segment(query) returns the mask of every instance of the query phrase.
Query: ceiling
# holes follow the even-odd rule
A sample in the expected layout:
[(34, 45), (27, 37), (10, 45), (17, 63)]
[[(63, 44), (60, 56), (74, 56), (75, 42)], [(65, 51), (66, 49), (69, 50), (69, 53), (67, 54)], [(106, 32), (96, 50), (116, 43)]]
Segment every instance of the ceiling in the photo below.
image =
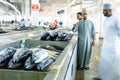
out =
[[(45, 15), (53, 13), (58, 11), (59, 10), (64, 9), (68, 7), (80, 6), (82, 8), (91, 8), (91, 10), (90, 12), (95, 12), (96, 10), (97, 9), (98, 11), (98, 8), (96, 8), (92, 9), (91, 7), (98, 6), (98, 3), (100, 3), (100, 1), (103, 1), (101, 0), (39, 0), (41, 6), (40, 10), (40, 14), (43, 15)], [(0, 14), (14, 14), (12, 13), (17, 12), (18, 14), (18, 11), (14, 10), (16, 9), (11, 6), (7, 4), (4, 4), (4, 3), (0, 1)], [(3, 0), (9, 2), (16, 6), (19, 11), (23, 11), (20, 9), (23, 7), (21, 7), (25, 0)], [(120, 2), (119, 0), (114, 0), (116, 1), (110, 0), (103, 0), (104, 2), (107, 1), (108, 1), (115, 4), (115, 8), (118, 7), (118, 6)]]
[[(40, 13), (42, 15), (49, 14), (59, 10), (65, 7), (70, 4), (73, 0), (48, 0), (44, 3), (39, 3), (41, 4), (41, 8)], [(78, 1), (79, 1), (80, 0), (78, 0)]]
[[(91, 6), (89, 5), (97, 2), (97, 0), (39, 0), (41, 6), (40, 10), (40, 14), (42, 15), (46, 15), (52, 13), (53, 13), (61, 9), (64, 9), (68, 7), (73, 6), (84, 4), (86, 4), (82, 6), (89, 6), (87, 5)], [(11, 14), (15, 12), (14, 8), (13, 8), (10, 6), (6, 4), (3, 4), (1, 1), (0, 4), (0, 10), (5, 11), (3, 12), (8, 12), (4, 14)], [(3, 0), (11, 3), (14, 5), (15, 5), (15, 8), (16, 6), (18, 10), (21, 11), (22, 11), (21, 8), (23, 7), (21, 7), (24, 2), (24, 0)], [(91, 2), (92, 3), (87, 3), (87, 2)], [(3, 14), (1, 11), (0, 13)]]
[(69, 7), (80, 6), (81, 8), (85, 8), (96, 5), (98, 2), (98, 0), (47, 0), (42, 6), (41, 11), (40, 9), (40, 14), (43, 15), (52, 14), (53, 12), (53, 14), (57, 12), (59, 10), (64, 9)]

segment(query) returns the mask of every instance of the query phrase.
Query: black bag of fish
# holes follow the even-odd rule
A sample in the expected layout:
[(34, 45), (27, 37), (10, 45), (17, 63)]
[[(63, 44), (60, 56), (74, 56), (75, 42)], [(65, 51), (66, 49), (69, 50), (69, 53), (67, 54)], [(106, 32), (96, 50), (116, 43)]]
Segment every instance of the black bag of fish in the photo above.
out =
[(0, 53), (0, 66), (2, 66), (8, 63), (9, 61), (12, 57), (16, 51), (16, 49), (12, 47), (10, 47), (3, 49)]

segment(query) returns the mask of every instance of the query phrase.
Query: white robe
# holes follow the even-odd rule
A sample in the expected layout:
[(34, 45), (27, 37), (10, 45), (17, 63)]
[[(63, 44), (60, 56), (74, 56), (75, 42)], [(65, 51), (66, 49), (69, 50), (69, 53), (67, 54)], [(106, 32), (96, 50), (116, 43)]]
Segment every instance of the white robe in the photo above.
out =
[(99, 68), (99, 74), (98, 74), (100, 79), (105, 80), (120, 80), (120, 30), (119, 21), (116, 16), (109, 16), (111, 17), (107, 17), (104, 22), (104, 38), (103, 45), (101, 53), (101, 58)]
[(86, 68), (89, 67), (90, 60), (92, 48), (92, 40), (95, 40), (95, 32), (94, 25), (92, 21), (88, 19), (84, 20), (83, 19), (81, 20), (77, 23), (78, 27), (78, 37), (77, 52), (77, 67), (78, 69), (82, 68)]

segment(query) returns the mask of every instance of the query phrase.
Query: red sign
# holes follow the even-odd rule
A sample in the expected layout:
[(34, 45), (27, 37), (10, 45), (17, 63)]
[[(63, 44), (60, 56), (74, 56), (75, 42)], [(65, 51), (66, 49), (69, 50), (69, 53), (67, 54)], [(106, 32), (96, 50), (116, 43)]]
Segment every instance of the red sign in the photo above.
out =
[(39, 4), (32, 4), (32, 10), (37, 10), (38, 12), (39, 8)]

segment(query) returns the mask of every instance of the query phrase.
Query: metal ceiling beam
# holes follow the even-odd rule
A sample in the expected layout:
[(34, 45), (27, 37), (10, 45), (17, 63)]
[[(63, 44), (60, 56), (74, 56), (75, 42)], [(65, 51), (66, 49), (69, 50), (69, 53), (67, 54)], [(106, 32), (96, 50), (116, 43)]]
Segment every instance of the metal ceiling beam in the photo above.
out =
[(8, 2), (0, 0), (0, 4), (1, 8), (0, 6), (1, 10), (2, 10), (6, 13), (3, 14), (14, 14), (12, 15), (16, 14), (20, 14), (20, 12), (14, 7), (16, 6), (14, 6)]

